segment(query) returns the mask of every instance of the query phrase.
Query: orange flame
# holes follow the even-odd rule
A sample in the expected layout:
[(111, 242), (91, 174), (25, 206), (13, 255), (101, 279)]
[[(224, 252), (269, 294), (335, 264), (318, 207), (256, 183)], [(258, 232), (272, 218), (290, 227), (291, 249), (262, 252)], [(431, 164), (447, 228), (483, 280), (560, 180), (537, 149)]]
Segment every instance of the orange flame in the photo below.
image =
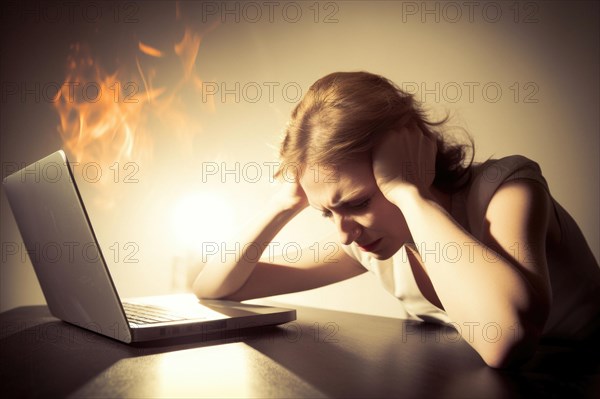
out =
[(139, 42), (139, 49), (144, 53), (151, 56), (158, 57), (162, 57), (165, 55), (161, 51), (157, 49), (145, 44), (141, 42)]
[[(90, 51), (85, 45), (78, 43), (73, 45), (68, 60), (68, 74), (54, 102), (60, 118), (59, 130), (66, 149), (73, 154), (78, 162), (94, 161), (106, 164), (121, 160), (143, 161), (151, 156), (155, 137), (156, 118), (174, 134), (174, 138), (185, 141), (187, 146), (192, 138), (190, 132), (196, 131), (189, 115), (181, 105), (185, 102), (181, 96), (183, 88), (192, 88), (197, 95), (201, 91), (202, 82), (195, 69), (201, 39), (200, 35), (186, 28), (182, 39), (167, 51), (155, 48), (140, 41), (138, 45), (140, 55), (170, 60), (170, 58), (179, 59), (182, 72), (177, 74), (179, 80), (170, 86), (154, 87), (157, 77), (166, 72), (153, 67), (145, 66), (139, 56), (135, 57), (136, 74), (129, 79), (126, 72), (127, 66), (122, 66), (113, 74), (106, 72), (91, 55)], [(214, 105), (208, 104), (209, 109), (213, 109)]]

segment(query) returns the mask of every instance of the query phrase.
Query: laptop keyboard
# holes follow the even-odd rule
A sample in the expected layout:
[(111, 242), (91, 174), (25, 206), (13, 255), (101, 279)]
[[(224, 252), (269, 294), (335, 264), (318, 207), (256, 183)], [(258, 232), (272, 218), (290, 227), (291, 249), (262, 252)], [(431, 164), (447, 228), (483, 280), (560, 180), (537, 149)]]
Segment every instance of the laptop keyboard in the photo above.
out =
[(177, 314), (168, 309), (163, 308), (151, 305), (130, 303), (123, 303), (123, 308), (129, 322), (137, 324), (149, 324), (169, 322), (174, 321), (184, 320), (187, 318)]

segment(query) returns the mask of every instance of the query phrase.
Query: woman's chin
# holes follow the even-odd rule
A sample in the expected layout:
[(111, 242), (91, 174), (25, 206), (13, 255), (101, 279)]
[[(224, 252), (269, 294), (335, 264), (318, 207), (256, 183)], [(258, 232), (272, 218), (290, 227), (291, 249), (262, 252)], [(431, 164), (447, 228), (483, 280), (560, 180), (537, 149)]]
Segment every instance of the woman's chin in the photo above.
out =
[(378, 248), (374, 251), (369, 253), (371, 256), (379, 260), (385, 260), (390, 258), (396, 254), (400, 249), (404, 243), (397, 244), (393, 245), (389, 245), (389, 243), (382, 243), (387, 245), (383, 245)]
[(385, 260), (391, 258), (396, 252), (397, 251), (392, 251), (388, 249), (384, 248), (368, 253), (374, 258), (380, 260)]

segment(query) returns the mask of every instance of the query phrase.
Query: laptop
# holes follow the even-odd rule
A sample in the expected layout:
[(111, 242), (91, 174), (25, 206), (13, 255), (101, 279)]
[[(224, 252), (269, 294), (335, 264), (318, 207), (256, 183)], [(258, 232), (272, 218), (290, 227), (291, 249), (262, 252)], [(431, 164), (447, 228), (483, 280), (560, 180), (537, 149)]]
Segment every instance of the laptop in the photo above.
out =
[(6, 177), (3, 182), (9, 202), (26, 248), (50, 311), (52, 315), (64, 321), (126, 343), (157, 340), (175, 337), (235, 330), (252, 327), (282, 324), (296, 319), (296, 311), (291, 309), (218, 300), (199, 300), (192, 294), (179, 294), (121, 300), (114, 284), (75, 181), (71, 167), (64, 152), (60, 150)]

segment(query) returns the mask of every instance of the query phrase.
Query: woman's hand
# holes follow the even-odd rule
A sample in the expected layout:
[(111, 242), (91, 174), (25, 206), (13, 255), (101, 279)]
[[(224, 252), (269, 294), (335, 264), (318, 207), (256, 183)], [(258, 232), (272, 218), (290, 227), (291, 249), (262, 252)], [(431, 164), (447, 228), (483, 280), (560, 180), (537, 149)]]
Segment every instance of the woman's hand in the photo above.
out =
[(304, 191), (299, 182), (293, 181), (288, 181), (287, 179), (283, 179), (279, 189), (271, 200), (277, 206), (289, 209), (293, 209), (302, 210), (308, 206), (308, 200)]
[(435, 162), (437, 151), (437, 145), (434, 139), (429, 139), (418, 127), (404, 127), (397, 130), (388, 131), (374, 149), (372, 155), (373, 172), (378, 186), (386, 198), (392, 202), (392, 191), (402, 190), (411, 187), (416, 187), (421, 195), (425, 197), (429, 197), (429, 191), (435, 177)]

